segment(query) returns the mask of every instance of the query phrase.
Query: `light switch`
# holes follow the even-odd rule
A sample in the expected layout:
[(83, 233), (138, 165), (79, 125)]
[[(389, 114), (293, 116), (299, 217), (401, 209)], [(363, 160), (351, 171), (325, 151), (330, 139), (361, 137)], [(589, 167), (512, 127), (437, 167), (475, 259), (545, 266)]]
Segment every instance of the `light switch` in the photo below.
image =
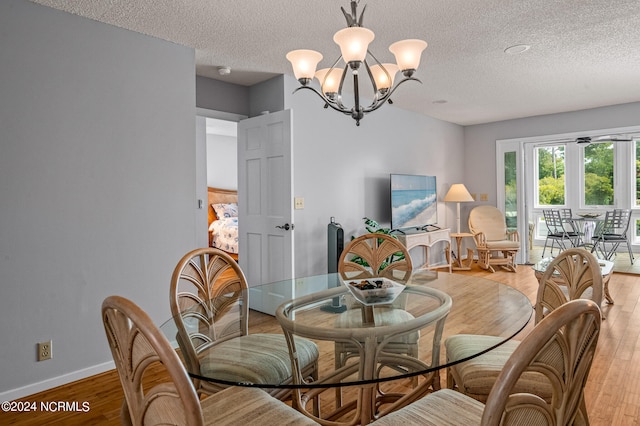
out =
[(300, 197), (295, 197), (294, 200), (294, 209), (304, 209), (304, 198)]

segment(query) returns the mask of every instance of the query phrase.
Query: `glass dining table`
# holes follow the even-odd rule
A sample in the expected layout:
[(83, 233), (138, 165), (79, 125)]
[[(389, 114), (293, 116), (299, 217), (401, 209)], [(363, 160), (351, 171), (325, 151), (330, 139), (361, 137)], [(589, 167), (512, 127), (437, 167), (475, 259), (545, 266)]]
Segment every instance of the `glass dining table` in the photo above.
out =
[[(416, 270), (394, 301), (385, 300), (364, 304), (357, 301), (338, 274), (324, 274), (281, 281), (260, 286), (260, 294), (281, 293), (285, 286), (293, 295), (292, 299), (281, 303), (275, 315), (280, 327), (271, 327), (267, 332), (284, 334), (287, 339), (294, 378), (287, 383), (249, 383), (243, 380), (233, 381), (226, 377), (204, 377), (192, 371), (188, 371), (192, 377), (228, 386), (250, 386), (268, 389), (279, 388), (291, 389), (295, 407), (321, 423), (366, 424), (417, 399), (441, 386), (440, 372), (447, 367), (483, 354), (511, 339), (524, 329), (532, 317), (533, 308), (529, 299), (521, 292), (507, 285), (477, 276)], [(479, 334), (501, 337), (498, 343), (490, 347), (480, 347), (465, 359), (447, 360), (444, 348), (445, 338), (457, 334)], [(311, 380), (300, 373), (293, 335), (315, 341), (319, 349), (319, 376)], [(170, 341), (176, 342), (178, 330), (174, 320), (169, 320), (160, 327)], [(249, 326), (249, 332), (265, 332), (263, 323)], [(403, 380), (402, 392), (393, 386)], [(316, 404), (320, 399), (323, 405), (321, 411)]]

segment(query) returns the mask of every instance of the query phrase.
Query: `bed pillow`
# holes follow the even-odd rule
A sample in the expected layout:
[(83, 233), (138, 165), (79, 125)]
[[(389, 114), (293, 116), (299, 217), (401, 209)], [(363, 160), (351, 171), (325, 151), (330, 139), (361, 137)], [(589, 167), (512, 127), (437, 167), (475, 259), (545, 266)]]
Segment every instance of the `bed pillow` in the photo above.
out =
[(238, 217), (238, 207), (237, 203), (218, 203), (216, 204), (212, 204), (212, 207), (214, 210), (218, 219), (233, 217)]

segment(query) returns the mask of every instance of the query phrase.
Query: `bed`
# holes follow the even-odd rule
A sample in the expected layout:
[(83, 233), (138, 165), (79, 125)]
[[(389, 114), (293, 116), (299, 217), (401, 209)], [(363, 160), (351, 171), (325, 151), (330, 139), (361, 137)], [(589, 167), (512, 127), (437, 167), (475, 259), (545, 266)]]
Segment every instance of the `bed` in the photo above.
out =
[(238, 229), (237, 206), (237, 191), (212, 187), (208, 187), (208, 220), (209, 246), (221, 249), (230, 254), (233, 258), (237, 260), (238, 250)]

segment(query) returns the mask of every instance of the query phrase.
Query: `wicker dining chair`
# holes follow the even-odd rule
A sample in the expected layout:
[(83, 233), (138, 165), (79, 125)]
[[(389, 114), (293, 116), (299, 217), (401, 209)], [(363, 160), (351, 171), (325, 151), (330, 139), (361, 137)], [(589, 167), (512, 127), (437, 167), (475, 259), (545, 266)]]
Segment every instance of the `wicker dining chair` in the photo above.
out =
[[(451, 389), (439, 390), (374, 422), (376, 426), (417, 424), (438, 426), (455, 425), (481, 425), (485, 426), (506, 425), (564, 425), (588, 423), (584, 398), (584, 388), (594, 356), (601, 326), (600, 308), (592, 300), (578, 299), (567, 303), (552, 312), (540, 322), (513, 352), (504, 365), (484, 404)], [(548, 402), (529, 391), (516, 390), (523, 375), (532, 372), (542, 375), (549, 384), (552, 396)]]
[[(242, 382), (272, 384), (286, 384), (292, 381), (292, 368), (286, 340), (283, 334), (248, 333), (248, 289), (245, 276), (239, 266), (226, 252), (213, 248), (200, 248), (187, 253), (178, 263), (171, 278), (170, 295), (171, 311), (178, 330), (176, 339), (181, 350), (189, 371), (203, 377), (211, 376), (231, 382)], [(317, 378), (319, 349), (316, 344), (309, 340), (300, 338), (296, 343), (303, 373), (310, 378)], [(208, 381), (195, 379), (195, 384), (199, 393), (210, 394), (219, 391), (227, 386)], [(267, 390), (272, 395), (282, 400), (291, 395), (290, 389), (274, 389)]]
[[(379, 277), (385, 277), (404, 284), (410, 279), (412, 272), (412, 262), (408, 250), (400, 241), (390, 235), (373, 233), (369, 233), (353, 239), (344, 249), (338, 263), (338, 272), (343, 280), (364, 279)], [(406, 305), (406, 294), (400, 294), (392, 303), (387, 305), (377, 306), (374, 312), (376, 325), (390, 325), (408, 321), (415, 318), (404, 309)], [(397, 354), (404, 354), (414, 357), (418, 357), (418, 344), (420, 333), (416, 332), (401, 336), (385, 345), (384, 351)], [(363, 327), (362, 305), (351, 299), (346, 305), (350, 308), (339, 315), (336, 321), (336, 327), (341, 328)], [(336, 370), (344, 366), (350, 358), (357, 357), (359, 353), (359, 348), (351, 342), (335, 342), (335, 366)], [(337, 397), (339, 402), (340, 389), (337, 389)]]
[[(364, 279), (379, 277), (385, 277), (404, 284), (410, 279), (412, 271), (412, 263), (407, 248), (395, 238), (384, 234), (369, 233), (353, 239), (343, 250), (338, 263), (338, 272), (343, 280)], [(378, 325), (388, 325), (413, 319), (412, 315), (405, 311), (406, 295), (400, 294), (391, 304), (376, 307), (375, 320)], [(385, 351), (396, 353), (402, 353), (417, 357), (419, 333), (415, 332), (389, 343), (385, 347)], [(362, 305), (351, 299), (347, 304), (350, 309), (340, 314), (336, 321), (336, 326), (347, 328), (362, 326)], [(344, 366), (349, 358), (355, 356), (359, 353), (358, 348), (348, 343), (335, 342), (335, 365), (336, 369)]]
[[(118, 296), (109, 296), (102, 303), (102, 318), (107, 338), (124, 392), (121, 419), (122, 424), (135, 425), (180, 425), (189, 426), (212, 425), (220, 426), (241, 424), (246, 425), (268, 425), (283, 424), (300, 425), (315, 424), (312, 420), (257, 388), (241, 387), (228, 388), (200, 401), (195, 389), (179, 357), (167, 339), (142, 309), (128, 299)], [(155, 377), (166, 373), (169, 382), (155, 383)], [(145, 374), (149, 372), (154, 381), (145, 381)]]
[[(603, 281), (597, 259), (583, 248), (566, 249), (551, 261), (540, 280), (536, 298), (535, 313), (535, 323), (537, 324), (548, 314), (571, 300), (582, 299), (590, 299), (600, 306), (603, 295)], [(482, 355), (452, 366), (447, 369), (447, 388), (455, 389), (481, 402), (486, 401), (490, 392), (506, 363), (520, 344), (519, 340), (511, 340)], [(447, 362), (459, 359), (463, 359), (478, 352), (477, 347), (488, 348), (498, 345), (503, 339), (499, 337), (479, 335), (460, 334), (449, 337), (445, 342)], [(547, 401), (551, 398), (553, 390), (545, 377), (534, 372), (525, 372), (514, 388), (519, 391), (535, 393)]]

